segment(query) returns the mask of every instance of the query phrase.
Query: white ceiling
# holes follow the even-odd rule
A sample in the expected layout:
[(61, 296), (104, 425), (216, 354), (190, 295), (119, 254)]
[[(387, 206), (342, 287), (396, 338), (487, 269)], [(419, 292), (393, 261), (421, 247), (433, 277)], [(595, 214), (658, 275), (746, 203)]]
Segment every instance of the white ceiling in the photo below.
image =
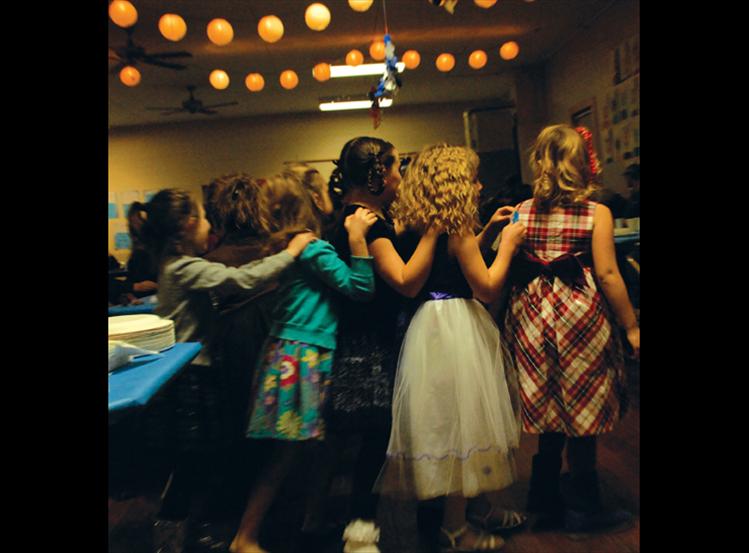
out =
[[(378, 76), (338, 79), (320, 83), (312, 78), (311, 68), (320, 61), (343, 65), (346, 53), (354, 47), (362, 51), (369, 63), (368, 45), (384, 34), (383, 0), (376, 0), (366, 13), (353, 12), (346, 0), (322, 0), (332, 14), (331, 24), (322, 33), (308, 29), (304, 21), (304, 13), (311, 0), (131, 0), (138, 11), (138, 21), (133, 32), (133, 41), (149, 53), (188, 50), (194, 57), (175, 60), (189, 66), (181, 71), (138, 63), (142, 78), (138, 86), (129, 88), (120, 83), (117, 73), (109, 76), (109, 127), (250, 116), (263, 114), (317, 111), (320, 97), (365, 94), (378, 82)], [(407, 104), (486, 100), (511, 97), (513, 70), (546, 60), (618, 0), (500, 0), (490, 9), (481, 9), (471, 0), (459, 0), (453, 15), (425, 0), (385, 0), (389, 30), (399, 57), (408, 49), (416, 49), (421, 55), (421, 66), (401, 74), (403, 85), (391, 110)], [(187, 85), (196, 85), (195, 96), (208, 105), (235, 101), (239, 104), (219, 109), (216, 115), (182, 113), (165, 116), (158, 111), (146, 111), (147, 106), (179, 106), (188, 96)], [(156, 24), (163, 13), (177, 13), (185, 19), (188, 29), (186, 37), (176, 44), (161, 37)], [(273, 44), (264, 43), (257, 34), (257, 21), (269, 13), (281, 18), (285, 28), (283, 39)], [(234, 40), (225, 47), (214, 46), (205, 35), (208, 22), (218, 17), (227, 19), (234, 28)], [(224, 69), (232, 80), (228, 88), (220, 92), (209, 85), (208, 76), (213, 69)], [(457, 64), (449, 74), (440, 73), (433, 64), (436, 56), (445, 51), (455, 55)], [(497, 48), (508, 39), (520, 44), (520, 55), (510, 62), (500, 59)], [(291, 91), (283, 90), (277, 78), (284, 69), (295, 69), (301, 82)], [(126, 32), (109, 20), (108, 47), (123, 47), (127, 39)], [(253, 94), (243, 84), (248, 72), (260, 72), (265, 77), (265, 89)], [(490, 59), (485, 67), (475, 71), (468, 66), (467, 57), (474, 49), (484, 49)], [(110, 69), (117, 64), (110, 60)]]

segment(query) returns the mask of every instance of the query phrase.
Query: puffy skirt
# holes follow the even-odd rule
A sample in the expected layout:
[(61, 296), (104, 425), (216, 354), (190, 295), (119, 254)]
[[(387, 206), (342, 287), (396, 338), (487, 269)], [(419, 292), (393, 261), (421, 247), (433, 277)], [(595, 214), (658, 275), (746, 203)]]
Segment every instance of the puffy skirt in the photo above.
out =
[(513, 372), (506, 376), (505, 359), (498, 328), (485, 308), (476, 300), (457, 298), (425, 302), (414, 315), (403, 342), (397, 367), (392, 410), (392, 427), (386, 461), (374, 489), (382, 494), (409, 498), (426, 499), (452, 494), (473, 497), (484, 492), (498, 490), (510, 485), (515, 479), (514, 453), (519, 443), (517, 398), (511, 399), (510, 389), (517, 391)]

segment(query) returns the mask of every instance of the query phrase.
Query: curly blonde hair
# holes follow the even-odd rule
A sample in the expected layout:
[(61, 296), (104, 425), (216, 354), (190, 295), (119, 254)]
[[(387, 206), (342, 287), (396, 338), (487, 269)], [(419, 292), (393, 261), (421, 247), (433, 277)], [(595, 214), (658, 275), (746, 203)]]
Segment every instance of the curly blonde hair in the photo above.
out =
[(596, 181), (599, 176), (591, 171), (591, 163), (584, 139), (574, 128), (564, 123), (545, 127), (538, 136), (531, 150), (530, 157), (530, 166), (534, 174), (533, 187), (533, 198), (542, 205), (550, 208), (567, 203), (578, 203), (587, 199), (600, 187)]
[(479, 189), (476, 185), (479, 165), (479, 158), (475, 151), (466, 147), (452, 146), (443, 143), (425, 147), (409, 165), (398, 191), (398, 196), (391, 209), (391, 214), (406, 226), (422, 232), (433, 224), (443, 229), (447, 234), (458, 234), (468, 231), (473, 231), (478, 225), (478, 207)]

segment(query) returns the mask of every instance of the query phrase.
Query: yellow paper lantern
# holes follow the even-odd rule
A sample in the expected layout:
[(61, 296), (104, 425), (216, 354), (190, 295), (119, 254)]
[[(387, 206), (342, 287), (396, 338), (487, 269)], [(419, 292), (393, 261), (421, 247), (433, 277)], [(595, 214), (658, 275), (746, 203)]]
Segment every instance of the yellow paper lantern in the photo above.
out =
[(330, 65), (327, 63), (319, 63), (312, 69), (313, 76), (317, 81), (322, 82), (326, 81), (330, 79), (331, 75)]
[(362, 53), (358, 50), (354, 49), (347, 53), (346, 58), (346, 64), (352, 66), (357, 66), (362, 63), (364, 58)]
[(210, 41), (218, 46), (224, 46), (228, 44), (233, 40), (234, 34), (232, 26), (226, 19), (217, 18), (208, 23), (207, 30), (207, 34)]
[(261, 91), (264, 87), (265, 82), (261, 74), (257, 73), (250, 73), (246, 76), (245, 83), (247, 88), (252, 92), (257, 92)]
[(185, 36), (187, 29), (186, 23), (182, 17), (176, 14), (164, 14), (160, 19), (158, 25), (159, 30), (164, 37), (169, 40), (175, 42), (181, 40)]
[(495, 4), (496, 4), (497, 0), (474, 0), (474, 3), (479, 7), (487, 9), (491, 7)]
[(297, 74), (292, 70), (286, 70), (281, 73), (280, 78), (280, 82), (281, 86), (285, 89), (290, 90), (294, 88), (298, 85), (299, 80)]
[(371, 6), (374, 0), (348, 0), (349, 6), (355, 11), (360, 12), (364, 12), (368, 10)]
[(407, 69), (414, 69), (418, 67), (420, 63), (420, 54), (415, 50), (407, 50), (403, 55), (402, 59)]
[(313, 3), (308, 6), (305, 12), (305, 22), (309, 28), (315, 31), (322, 31), (330, 24), (331, 16), (329, 9), (324, 5), (320, 3)]
[(131, 66), (126, 66), (120, 71), (119, 76), (122, 83), (129, 87), (133, 87), (138, 85), (141, 79), (141, 74), (135, 67)]
[(258, 24), (258, 35), (265, 41), (271, 43), (275, 43), (283, 37), (284, 31), (284, 27), (282, 22), (276, 15), (269, 15), (261, 18)]
[(226, 89), (230, 85), (230, 80), (228, 75), (224, 70), (216, 70), (212, 71), (209, 77), (209, 81), (212, 86), (217, 89), (220, 90)]
[(131, 2), (122, 0), (116, 0), (111, 3), (109, 7), (109, 16), (116, 25), (125, 28), (133, 26), (137, 22), (138, 16), (137, 11)]
[(519, 48), (518, 44), (514, 41), (509, 41), (500, 46), (499, 53), (503, 60), (509, 60), (513, 59), (517, 56), (519, 52)]
[(476, 50), (470, 54), (468, 62), (470, 67), (474, 69), (479, 69), (483, 68), (486, 64), (488, 59), (485, 51), (481, 50)]
[(386, 52), (385, 51), (385, 45), (383, 41), (377, 40), (370, 45), (369, 50), (370, 55), (373, 59), (377, 61), (381, 61), (385, 59)]
[(455, 59), (453, 55), (449, 53), (443, 53), (438, 56), (436, 60), (436, 66), (439, 71), (444, 72), (449, 72), (454, 68), (455, 64)]

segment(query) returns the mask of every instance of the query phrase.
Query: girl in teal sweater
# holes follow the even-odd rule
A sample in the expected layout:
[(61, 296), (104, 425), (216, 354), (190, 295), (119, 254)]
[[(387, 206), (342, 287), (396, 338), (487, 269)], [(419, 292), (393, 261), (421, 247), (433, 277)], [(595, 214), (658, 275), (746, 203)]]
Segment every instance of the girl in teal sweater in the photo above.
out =
[[(340, 260), (334, 248), (325, 240), (317, 240), (309, 244), (294, 267), (282, 278), (271, 315), (271, 329), (259, 359), (253, 390), (254, 399), (247, 437), (278, 440), (275, 453), (258, 479), (230, 549), (232, 553), (255, 553), (264, 551), (258, 544), (258, 533), (263, 519), (299, 450), (298, 442), (323, 438), (322, 411), (329, 385), (338, 322), (334, 297), (335, 290), (357, 301), (369, 301), (374, 293), (373, 259), (369, 254), (365, 238), (367, 231), (376, 220), (376, 215), (362, 207), (346, 219), (352, 254), (350, 267)], [(305, 229), (320, 233), (319, 207), (315, 198), (306, 192), (299, 178), (288, 172), (270, 178), (261, 189), (258, 199), (261, 227), (271, 236), (269, 247), (272, 252), (276, 241), (281, 245), (289, 234)]]

